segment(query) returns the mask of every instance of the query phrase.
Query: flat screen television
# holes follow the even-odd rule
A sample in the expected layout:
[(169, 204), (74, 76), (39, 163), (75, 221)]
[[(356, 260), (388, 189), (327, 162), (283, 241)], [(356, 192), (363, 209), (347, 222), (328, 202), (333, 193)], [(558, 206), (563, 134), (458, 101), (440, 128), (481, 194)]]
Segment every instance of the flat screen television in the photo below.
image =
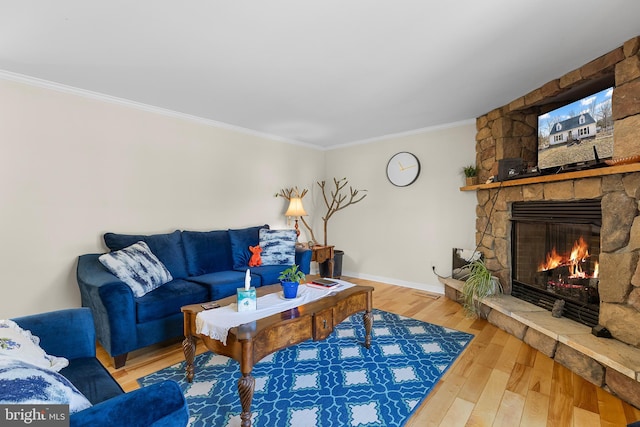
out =
[(599, 160), (613, 157), (613, 124), (611, 102), (613, 88), (610, 87), (544, 114), (538, 116), (538, 168), (542, 171), (555, 171), (570, 170), (597, 166)]

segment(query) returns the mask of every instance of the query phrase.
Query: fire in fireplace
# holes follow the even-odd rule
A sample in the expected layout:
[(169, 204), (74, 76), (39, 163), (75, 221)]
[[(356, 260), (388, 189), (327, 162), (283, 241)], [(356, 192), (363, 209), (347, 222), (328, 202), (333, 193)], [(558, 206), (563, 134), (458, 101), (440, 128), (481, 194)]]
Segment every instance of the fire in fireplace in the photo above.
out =
[(512, 295), (550, 310), (557, 300), (564, 300), (564, 316), (593, 327), (598, 323), (599, 303), (598, 286), (601, 216), (600, 200), (582, 200), (565, 202), (517, 202), (512, 204), (512, 270), (513, 274)]
[(599, 304), (597, 289), (599, 264), (589, 252), (589, 246), (581, 235), (569, 253), (558, 254), (555, 246), (546, 256), (546, 260), (538, 265), (538, 281), (546, 284), (548, 290), (558, 295), (566, 296), (584, 303)]

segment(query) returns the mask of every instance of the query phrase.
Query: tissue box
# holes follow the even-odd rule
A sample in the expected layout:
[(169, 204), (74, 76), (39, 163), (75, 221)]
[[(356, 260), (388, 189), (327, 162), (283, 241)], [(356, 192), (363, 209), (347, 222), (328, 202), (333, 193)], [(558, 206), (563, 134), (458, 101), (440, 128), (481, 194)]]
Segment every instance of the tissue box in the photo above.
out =
[(243, 288), (237, 288), (237, 312), (252, 311), (256, 310), (257, 306), (257, 302), (256, 291), (255, 287), (251, 287), (248, 291)]

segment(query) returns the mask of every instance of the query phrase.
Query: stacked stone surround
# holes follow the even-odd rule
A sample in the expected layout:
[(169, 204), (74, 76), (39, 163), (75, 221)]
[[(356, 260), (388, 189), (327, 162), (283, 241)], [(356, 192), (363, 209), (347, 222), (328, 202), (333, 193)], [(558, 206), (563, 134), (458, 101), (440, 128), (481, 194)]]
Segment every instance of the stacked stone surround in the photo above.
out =
[[(484, 255), (488, 266), (500, 279), (508, 295), (511, 290), (511, 203), (518, 201), (601, 199), (603, 222), (601, 232), (600, 277), (599, 291), (601, 300), (599, 323), (611, 331), (615, 339), (640, 350), (640, 173), (637, 169), (629, 172), (562, 180), (531, 182), (500, 187), (495, 184), (477, 188), (476, 242)], [(497, 173), (498, 160), (519, 156), (532, 165), (537, 162), (537, 117), (567, 102), (558, 102), (567, 92), (603, 82), (614, 86), (612, 105), (614, 124), (614, 159), (640, 155), (640, 37), (635, 37), (612, 51), (477, 119), (476, 162), (481, 183)], [(599, 370), (593, 366), (601, 366), (591, 357), (576, 353), (560, 343), (553, 351), (558, 361), (596, 384), (605, 385), (605, 368)], [(613, 391), (639, 408), (640, 402), (624, 398), (623, 393), (640, 396), (640, 378), (630, 379), (615, 369), (606, 368), (606, 377), (613, 384), (624, 383), (625, 391)], [(536, 348), (552, 345), (541, 337)], [(593, 375), (588, 372), (592, 368), (601, 373)]]
[(640, 172), (628, 173), (560, 181), (477, 190), (477, 230), (480, 249), (485, 256), (487, 267), (499, 277), (507, 294), (511, 289), (511, 203), (525, 201), (552, 201), (586, 199), (600, 199), (603, 218), (601, 233), (599, 294), (601, 299), (599, 323), (609, 329), (616, 339), (640, 348), (640, 272)]

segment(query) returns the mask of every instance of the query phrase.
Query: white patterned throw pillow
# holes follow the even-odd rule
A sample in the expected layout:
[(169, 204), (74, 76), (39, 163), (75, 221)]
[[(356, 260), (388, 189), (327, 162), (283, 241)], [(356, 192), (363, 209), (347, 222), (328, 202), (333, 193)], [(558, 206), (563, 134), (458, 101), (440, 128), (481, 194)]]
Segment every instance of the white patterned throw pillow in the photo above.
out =
[(58, 371), (67, 366), (69, 362), (66, 358), (49, 355), (39, 346), (40, 339), (36, 336), (32, 335), (30, 331), (22, 329), (18, 324), (11, 320), (0, 320), (0, 354), (27, 362), (36, 366), (49, 370)]
[(285, 265), (290, 266), (295, 264), (295, 245), (297, 238), (296, 231), (291, 229), (282, 230), (260, 229), (259, 234), (259, 244), (262, 250), (261, 257), (262, 261), (262, 265)]
[(152, 253), (147, 244), (143, 241), (138, 242), (121, 250), (101, 255), (98, 260), (110, 271), (131, 288), (135, 297), (140, 297), (166, 283), (173, 279), (170, 273), (162, 262)]
[(0, 404), (69, 404), (69, 413), (74, 413), (92, 406), (86, 397), (67, 379), (61, 374), (8, 356), (0, 355), (0, 395)]

